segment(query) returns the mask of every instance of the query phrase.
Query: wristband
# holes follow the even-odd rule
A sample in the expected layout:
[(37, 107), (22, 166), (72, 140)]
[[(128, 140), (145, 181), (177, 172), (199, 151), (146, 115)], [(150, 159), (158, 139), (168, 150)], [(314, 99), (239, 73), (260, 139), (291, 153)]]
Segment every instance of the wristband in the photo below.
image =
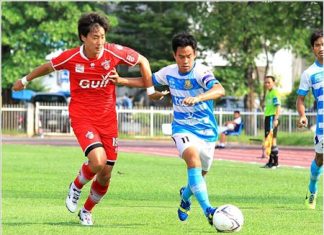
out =
[(147, 88), (146, 89), (147, 95), (149, 96), (155, 93), (155, 89), (154, 86), (152, 86)]
[(25, 88), (27, 86), (29, 82), (26, 77), (25, 75), (21, 80), (22, 83)]

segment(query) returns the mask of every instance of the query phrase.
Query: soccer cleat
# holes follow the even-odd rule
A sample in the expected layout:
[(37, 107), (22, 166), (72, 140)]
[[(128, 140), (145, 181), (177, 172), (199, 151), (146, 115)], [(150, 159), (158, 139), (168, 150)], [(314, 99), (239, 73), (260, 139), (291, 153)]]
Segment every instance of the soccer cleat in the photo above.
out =
[(215, 149), (224, 149), (225, 147), (225, 145), (219, 144), (218, 143), (215, 147)]
[(81, 209), (78, 214), (80, 221), (81, 224), (87, 226), (91, 226), (93, 225), (92, 216), (90, 212), (83, 209)]
[(70, 184), (69, 191), (69, 192), (66, 198), (66, 206), (68, 210), (72, 213), (74, 213), (77, 209), (78, 205), (78, 201), (80, 197), (81, 191), (75, 186), (73, 182)]
[(206, 209), (205, 215), (210, 225), (213, 225), (213, 216), (217, 208), (209, 207)]
[(276, 169), (280, 166), (277, 164), (271, 164), (273, 165), (269, 168), (274, 169)]
[(268, 163), (263, 166), (260, 168), (272, 168), (273, 166), (273, 164), (272, 163)]
[(188, 201), (187, 202), (182, 199), (182, 194), (185, 188), (186, 187), (182, 187), (180, 190), (180, 194), (181, 200), (180, 205), (178, 209), (178, 217), (180, 221), (184, 221), (187, 220), (190, 210), (191, 203), (192, 202)]
[(310, 209), (315, 209), (316, 205), (316, 201), (317, 195), (316, 193), (312, 193), (308, 191), (306, 195), (305, 202), (306, 207)]

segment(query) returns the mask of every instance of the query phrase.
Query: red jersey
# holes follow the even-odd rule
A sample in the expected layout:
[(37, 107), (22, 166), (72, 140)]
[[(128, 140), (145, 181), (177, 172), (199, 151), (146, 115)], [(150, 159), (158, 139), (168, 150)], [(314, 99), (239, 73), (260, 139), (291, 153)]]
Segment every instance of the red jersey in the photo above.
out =
[(112, 134), (117, 134), (116, 101), (115, 85), (107, 79), (113, 68), (120, 64), (126, 64), (130, 66), (133, 66), (137, 64), (140, 55), (135, 51), (129, 48), (119, 45), (110, 43), (106, 43), (102, 52), (98, 58), (90, 59), (85, 56), (83, 52), (83, 45), (79, 47), (67, 50), (63, 52), (57, 57), (51, 60), (51, 64), (55, 70), (60, 70), (64, 69), (69, 71), (70, 84), (71, 100), (69, 107), (69, 112), (72, 126), (74, 122), (88, 123), (87, 122), (101, 126)]

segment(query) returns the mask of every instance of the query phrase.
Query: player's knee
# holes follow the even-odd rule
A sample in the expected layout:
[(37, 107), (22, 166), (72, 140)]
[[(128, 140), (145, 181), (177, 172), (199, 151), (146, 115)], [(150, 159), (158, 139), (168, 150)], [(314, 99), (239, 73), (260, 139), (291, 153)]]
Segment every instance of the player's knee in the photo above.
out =
[(102, 171), (106, 164), (106, 160), (102, 158), (95, 158), (97, 159), (93, 159), (89, 160), (89, 165), (92, 171), (96, 173)]

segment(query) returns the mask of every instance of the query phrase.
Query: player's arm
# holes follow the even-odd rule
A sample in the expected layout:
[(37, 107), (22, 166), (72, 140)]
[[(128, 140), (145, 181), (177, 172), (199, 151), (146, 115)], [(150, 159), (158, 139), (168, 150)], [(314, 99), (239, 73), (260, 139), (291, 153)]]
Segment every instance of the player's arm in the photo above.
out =
[(298, 95), (297, 98), (296, 102), (296, 106), (297, 112), (298, 112), (300, 117), (298, 121), (297, 125), (299, 128), (303, 127), (307, 127), (308, 123), (308, 121), (305, 112), (305, 96)]
[(109, 76), (109, 80), (113, 83), (117, 85), (120, 85), (129, 87), (144, 88), (145, 86), (144, 82), (142, 77), (120, 77), (116, 70), (114, 69), (110, 72)]
[(199, 102), (205, 101), (208, 100), (217, 99), (225, 95), (225, 90), (221, 84), (219, 83), (215, 83), (212, 88), (204, 93), (197, 95), (199, 96), (193, 97), (186, 97), (183, 102), (183, 104), (188, 105), (193, 105)]
[[(140, 88), (144, 88), (146, 87), (145, 84), (143, 77), (120, 77), (116, 70), (112, 70), (110, 74), (109, 73), (109, 78), (114, 84), (119, 85), (130, 87)], [(150, 99), (157, 100), (164, 98), (165, 95), (169, 93), (170, 92), (165, 91), (161, 92), (157, 91), (155, 91), (154, 96), (150, 97), (152, 98)]]
[(30, 82), (34, 79), (38, 77), (40, 77), (50, 73), (54, 71), (54, 70), (50, 62), (48, 62), (36, 68), (31, 72), (27, 75), (20, 79), (15, 82), (12, 88), (15, 91), (23, 90), (28, 84)]
[(164, 92), (161, 92), (155, 91), (152, 80), (152, 74), (149, 62), (144, 56), (140, 55), (139, 56), (138, 65), (139, 65), (142, 78), (144, 84), (144, 88), (145, 86), (147, 90), (147, 94), (151, 100), (158, 100), (163, 99), (163, 97), (168, 93)]
[(227, 124), (225, 125), (232, 124), (236, 126), (237, 124), (234, 120), (232, 121), (228, 121), (224, 124)]

